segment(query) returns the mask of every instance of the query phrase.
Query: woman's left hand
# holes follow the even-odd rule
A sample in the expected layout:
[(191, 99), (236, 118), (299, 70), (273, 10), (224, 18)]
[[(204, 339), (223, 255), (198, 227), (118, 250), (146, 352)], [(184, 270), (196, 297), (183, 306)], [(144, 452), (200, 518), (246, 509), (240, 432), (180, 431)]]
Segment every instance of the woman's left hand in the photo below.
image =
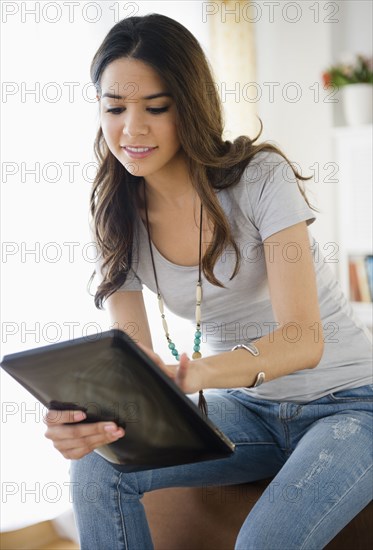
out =
[(186, 353), (183, 353), (180, 357), (179, 365), (176, 367), (176, 371), (175, 382), (184, 393), (189, 394), (194, 393), (202, 389), (203, 389), (202, 374), (202, 366), (198, 365), (187, 357)]
[(166, 365), (159, 356), (151, 349), (139, 343), (138, 345), (157, 365), (164, 372), (176, 383), (183, 392), (187, 394), (194, 393), (202, 389), (201, 365), (196, 365), (192, 360), (191, 362), (184, 352), (180, 357), (179, 365)]

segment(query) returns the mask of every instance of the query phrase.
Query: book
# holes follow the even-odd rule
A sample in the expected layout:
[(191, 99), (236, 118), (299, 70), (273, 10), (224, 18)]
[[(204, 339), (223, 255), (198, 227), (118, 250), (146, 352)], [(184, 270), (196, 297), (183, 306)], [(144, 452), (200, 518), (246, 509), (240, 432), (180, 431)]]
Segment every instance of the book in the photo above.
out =
[(350, 256), (348, 261), (349, 277), (349, 284), (350, 300), (358, 302), (365, 302), (367, 303), (372, 302), (373, 292), (373, 283), (372, 279), (373, 273), (372, 274), (373, 266), (372, 264), (373, 256), (366, 255), (368, 256)]
[(365, 259), (362, 255), (361, 257), (356, 258), (355, 262), (356, 262), (358, 282), (360, 293), (362, 303), (363, 302), (371, 302), (371, 296), (369, 288), (368, 276), (366, 268)]
[(373, 255), (367, 255), (365, 258), (365, 263), (367, 275), (371, 301), (373, 301)]
[(349, 258), (349, 297), (351, 301), (357, 301), (357, 302), (361, 300), (361, 296), (358, 277), (357, 268), (356, 264), (352, 258)]

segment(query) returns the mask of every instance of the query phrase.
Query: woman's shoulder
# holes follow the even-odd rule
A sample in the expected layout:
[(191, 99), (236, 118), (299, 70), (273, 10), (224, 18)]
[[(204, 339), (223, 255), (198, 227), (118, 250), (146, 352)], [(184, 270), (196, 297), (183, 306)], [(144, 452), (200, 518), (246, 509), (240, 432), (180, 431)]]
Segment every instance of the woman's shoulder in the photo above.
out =
[[(263, 183), (272, 176), (278, 178), (288, 173), (293, 173), (289, 163), (279, 152), (268, 150), (260, 150), (251, 158), (246, 166), (241, 179), (245, 183), (255, 183), (259, 184)], [(293, 181), (295, 179), (293, 175)]]
[(245, 169), (238, 183), (227, 190), (228, 194), (227, 200), (230, 204), (230, 212), (241, 212), (258, 230), (263, 240), (273, 233), (304, 220), (309, 224), (315, 220), (314, 212), (310, 208), (300, 190), (297, 179), (289, 162), (278, 152), (262, 150), (253, 157)]
[(278, 152), (265, 150), (260, 150), (249, 160), (238, 182), (234, 185), (227, 188), (228, 194), (232, 200), (259, 200), (265, 189), (268, 192), (267, 188), (275, 187), (281, 183), (290, 182), (296, 184), (296, 178), (287, 160)]

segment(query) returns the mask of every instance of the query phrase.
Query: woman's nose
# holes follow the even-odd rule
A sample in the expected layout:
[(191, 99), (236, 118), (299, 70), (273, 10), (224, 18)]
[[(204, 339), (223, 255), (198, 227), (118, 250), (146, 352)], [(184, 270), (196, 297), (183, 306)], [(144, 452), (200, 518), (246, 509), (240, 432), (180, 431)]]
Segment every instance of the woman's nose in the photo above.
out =
[(138, 135), (145, 135), (148, 131), (148, 127), (142, 115), (133, 113), (132, 114), (128, 114), (125, 118), (123, 129), (123, 133), (130, 137), (134, 137)]

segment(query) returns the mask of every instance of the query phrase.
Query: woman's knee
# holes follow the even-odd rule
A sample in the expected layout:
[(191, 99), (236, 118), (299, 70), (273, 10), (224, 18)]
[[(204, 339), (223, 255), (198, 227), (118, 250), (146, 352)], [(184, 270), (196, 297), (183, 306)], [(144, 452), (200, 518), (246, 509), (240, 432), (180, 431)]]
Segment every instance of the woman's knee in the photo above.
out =
[(138, 478), (139, 473), (127, 473), (121, 472), (115, 468), (106, 460), (96, 453), (92, 452), (81, 459), (72, 461), (70, 471), (70, 475), (74, 502), (91, 504), (104, 501), (112, 491), (124, 493), (128, 495), (138, 496), (142, 492)]

